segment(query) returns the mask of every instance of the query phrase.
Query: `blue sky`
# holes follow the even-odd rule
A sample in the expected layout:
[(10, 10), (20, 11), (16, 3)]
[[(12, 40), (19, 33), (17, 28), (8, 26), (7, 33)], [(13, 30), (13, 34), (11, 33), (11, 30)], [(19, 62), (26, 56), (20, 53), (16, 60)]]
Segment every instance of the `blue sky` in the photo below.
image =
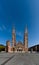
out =
[(34, 45), (39, 44), (39, 0), (0, 0), (0, 44), (2, 44), (6, 45), (6, 41), (8, 40), (12, 41), (12, 30), (13, 24), (15, 26), (16, 30), (16, 40), (18, 43), (19, 40), (23, 42), (24, 32), (24, 30), (26, 26), (27, 23), (28, 27), (28, 43), (29, 47)]

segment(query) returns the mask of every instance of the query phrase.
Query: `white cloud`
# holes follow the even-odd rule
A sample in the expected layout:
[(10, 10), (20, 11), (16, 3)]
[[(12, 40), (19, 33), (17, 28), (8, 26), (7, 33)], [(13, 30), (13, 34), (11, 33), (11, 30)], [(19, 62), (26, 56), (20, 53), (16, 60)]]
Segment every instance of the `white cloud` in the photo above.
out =
[(6, 29), (5, 25), (2, 25), (3, 30), (7, 30)]
[(17, 35), (22, 37), (23, 34), (20, 32), (15, 33), (17, 34)]
[(1, 25), (3, 26), (0, 26), (0, 31), (6, 30), (6, 29), (5, 25)]
[(22, 36), (22, 33), (21, 32), (17, 32), (17, 35)]

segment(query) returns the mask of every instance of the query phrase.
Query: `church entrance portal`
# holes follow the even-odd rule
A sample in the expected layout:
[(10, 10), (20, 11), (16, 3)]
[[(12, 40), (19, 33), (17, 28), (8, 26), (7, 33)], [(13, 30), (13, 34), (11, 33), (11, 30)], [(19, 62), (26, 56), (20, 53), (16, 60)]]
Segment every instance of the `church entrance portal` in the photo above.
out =
[(15, 48), (13, 48), (13, 51), (15, 51)]
[(24, 50), (21, 48), (17, 48), (17, 49), (18, 52), (22, 52)]

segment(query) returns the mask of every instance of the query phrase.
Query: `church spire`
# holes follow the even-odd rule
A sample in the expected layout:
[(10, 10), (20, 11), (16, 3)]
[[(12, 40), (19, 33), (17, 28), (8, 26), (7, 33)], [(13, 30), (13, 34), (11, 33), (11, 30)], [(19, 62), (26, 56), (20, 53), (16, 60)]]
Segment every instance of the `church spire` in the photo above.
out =
[(13, 33), (15, 33), (15, 27), (13, 25), (12, 32)]
[(24, 45), (27, 52), (28, 50), (28, 30), (27, 26), (26, 26), (24, 34)]
[(28, 29), (27, 24), (25, 28), (25, 33), (28, 33)]
[(13, 48), (16, 44), (16, 38), (15, 27), (13, 27), (12, 32), (12, 40)]

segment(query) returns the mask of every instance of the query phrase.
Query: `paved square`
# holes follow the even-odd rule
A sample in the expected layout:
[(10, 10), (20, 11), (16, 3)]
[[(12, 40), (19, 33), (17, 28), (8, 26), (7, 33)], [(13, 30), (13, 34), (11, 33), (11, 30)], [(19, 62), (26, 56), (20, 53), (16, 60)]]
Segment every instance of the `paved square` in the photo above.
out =
[(0, 65), (39, 65), (39, 53), (0, 53)]

